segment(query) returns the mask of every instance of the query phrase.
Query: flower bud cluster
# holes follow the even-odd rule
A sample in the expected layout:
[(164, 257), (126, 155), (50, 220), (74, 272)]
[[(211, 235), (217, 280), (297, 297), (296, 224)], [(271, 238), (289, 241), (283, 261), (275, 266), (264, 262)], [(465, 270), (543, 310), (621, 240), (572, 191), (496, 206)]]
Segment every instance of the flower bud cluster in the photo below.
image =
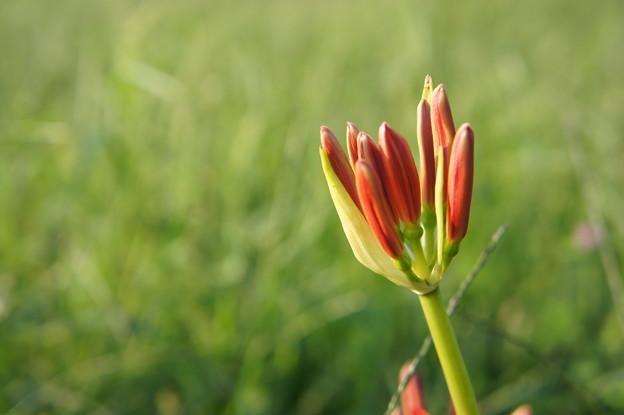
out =
[[(431, 78), (427, 76), (417, 115), (417, 136), (420, 155), (420, 176), (408, 141), (385, 122), (379, 127), (378, 142), (351, 123), (347, 123), (347, 154), (342, 148), (333, 132), (328, 127), (321, 127), (321, 156), (326, 177), (343, 226), (356, 256), (363, 264), (398, 284), (406, 286), (422, 294), (436, 288), (448, 264), (459, 248), (459, 243), (467, 233), (474, 173), (474, 134), (469, 124), (462, 124), (456, 131), (446, 91), (442, 84), (431, 90)], [(403, 279), (388, 267), (388, 257), (396, 269), (403, 274)], [(378, 248), (388, 256), (384, 260)]]

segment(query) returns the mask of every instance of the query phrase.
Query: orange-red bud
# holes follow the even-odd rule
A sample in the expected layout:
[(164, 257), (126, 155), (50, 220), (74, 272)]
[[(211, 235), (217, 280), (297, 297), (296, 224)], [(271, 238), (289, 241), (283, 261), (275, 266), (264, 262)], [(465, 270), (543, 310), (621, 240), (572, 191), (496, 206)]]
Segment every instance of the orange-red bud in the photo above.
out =
[(430, 112), (430, 107), (426, 99), (422, 99), (418, 106), (417, 115), (417, 133), (420, 157), (421, 177), (421, 187), (422, 203), (426, 206), (434, 206), (435, 202), (435, 177), (436, 173), (432, 130)]
[[(445, 162), (444, 167), (444, 177), (448, 177), (448, 170), (450, 159), (450, 153), (454, 137), (456, 132), (448, 98), (443, 84), (439, 84), (432, 93), (430, 98), (431, 104), (431, 117), (432, 131), (434, 146), (434, 153), (437, 158), (438, 148), (442, 147), (444, 154), (444, 158)], [(444, 182), (444, 200), (447, 201), (447, 181)]]
[[(362, 159), (368, 161), (378, 175), (381, 181), (383, 190), (386, 200), (390, 201), (389, 194), (388, 178), (384, 169), (383, 158), (381, 151), (377, 143), (367, 134), (361, 131), (358, 136), (358, 160)], [(397, 214), (396, 209), (390, 204), (390, 208), (392, 216), (392, 221), (396, 223), (398, 212)]]
[[(401, 401), (402, 415), (426, 415), (430, 414), (424, 409), (424, 403), (422, 382), (418, 373), (416, 373), (409, 381), (401, 394)], [(399, 382), (402, 382), (409, 373), (411, 364), (408, 362), (403, 365), (400, 371)]]
[(357, 192), (362, 205), (363, 212), (365, 217), (378, 241), (385, 252), (392, 258), (397, 259), (401, 257), (405, 250), (404, 246), (395, 227), (396, 221), (385, 195), (380, 177), (375, 168), (369, 160), (365, 159), (359, 159), (356, 163), (355, 175)]
[(459, 129), (455, 137), (451, 153), (448, 177), (448, 199), (447, 222), (447, 235), (450, 242), (457, 242), (463, 239), (466, 234), (468, 226), (473, 186), (474, 166), (474, 134), (469, 124), (463, 124)]
[(347, 156), (333, 133), (328, 127), (322, 126), (320, 130), (321, 138), (321, 147), (327, 154), (333, 170), (343, 185), (353, 201), (360, 211), (362, 211), (361, 203), (358, 198), (354, 173), (349, 163)]
[(445, 147), (451, 147), (453, 139), (455, 135), (455, 128), (449, 102), (443, 84), (439, 84), (435, 89), (431, 95), (430, 99), (431, 103), (431, 121), (433, 134), (434, 150), (440, 146)]
[(399, 219), (405, 223), (415, 224), (419, 221), (421, 204), (420, 193), (420, 187), (417, 169), (408, 142), (385, 122), (379, 128), (379, 144), (381, 151), (386, 180), (386, 190), (389, 202)]
[(383, 173), (383, 162), (381, 152), (376, 142), (367, 134), (363, 132), (359, 132), (357, 139), (358, 149), (358, 160), (363, 159), (369, 161), (373, 166), (378, 174), (380, 174), (380, 178), (382, 178), (381, 174)]

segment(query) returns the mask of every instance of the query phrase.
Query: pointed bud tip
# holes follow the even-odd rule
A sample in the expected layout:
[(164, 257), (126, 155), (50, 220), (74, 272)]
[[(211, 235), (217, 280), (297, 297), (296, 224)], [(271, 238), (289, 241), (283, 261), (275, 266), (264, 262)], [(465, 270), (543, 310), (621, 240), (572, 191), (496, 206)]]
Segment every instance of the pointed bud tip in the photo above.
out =
[(320, 129), (321, 139), (323, 139), (325, 137), (331, 137), (335, 138), (335, 136), (334, 134), (329, 127), (325, 126), (321, 126)]
[(358, 158), (358, 149), (357, 151), (358, 143), (358, 138), (359, 130), (352, 122), (347, 122), (347, 147), (349, 160), (353, 169), (355, 164)]
[(459, 127), (457, 131), (456, 136), (457, 139), (465, 135), (469, 140), (473, 141), (474, 139), (474, 132), (470, 124), (468, 123), (464, 123)]
[(320, 126), (320, 132), (321, 148), (328, 154), (332, 152), (332, 148), (339, 147), (337, 140), (331, 129), (325, 126)]
[(386, 121), (385, 121), (380, 125), (379, 132), (380, 137), (390, 131), (392, 131), (392, 129)]
[(347, 128), (348, 130), (352, 130), (358, 132), (359, 132), (359, 130), (355, 125), (355, 124), (349, 121), (347, 121)]
[(380, 143), (383, 137), (389, 138), (391, 136), (396, 139), (398, 137), (404, 138), (389, 125), (389, 123), (384, 121), (380, 126), (379, 131), (379, 139)]
[(431, 87), (432, 83), (432, 79), (430, 75), (428, 73), (425, 78), (424, 83), (422, 97), (423, 100), (428, 100), (430, 97), (432, 89)]

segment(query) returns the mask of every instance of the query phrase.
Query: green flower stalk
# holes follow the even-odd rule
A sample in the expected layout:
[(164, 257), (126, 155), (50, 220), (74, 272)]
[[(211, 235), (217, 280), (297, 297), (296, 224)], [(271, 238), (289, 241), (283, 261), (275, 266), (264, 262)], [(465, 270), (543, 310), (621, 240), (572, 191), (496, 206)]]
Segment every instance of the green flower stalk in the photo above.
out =
[(450, 322), (444, 308), (438, 287), (449, 264), (459, 250), (459, 244), (467, 232), (473, 183), (474, 165), (474, 134), (469, 124), (463, 124), (456, 133), (448, 97), (442, 84), (432, 90), (431, 77), (427, 76), (417, 114), (417, 134), (420, 153), (420, 177), (408, 141), (385, 122), (379, 128), (379, 144), (351, 123), (347, 123), (347, 153), (343, 149), (329, 127), (321, 127), (321, 161), (332, 199), (339, 215), (342, 226), (356, 258), (365, 266), (396, 284), (408, 288), (419, 295), (457, 414), (479, 414), (469, 377)]

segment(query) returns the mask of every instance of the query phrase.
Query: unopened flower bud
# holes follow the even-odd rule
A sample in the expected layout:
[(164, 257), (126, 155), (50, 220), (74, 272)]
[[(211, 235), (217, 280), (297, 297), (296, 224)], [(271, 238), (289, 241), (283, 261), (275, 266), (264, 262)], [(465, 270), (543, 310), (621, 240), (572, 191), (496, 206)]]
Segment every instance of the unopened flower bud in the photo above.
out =
[(358, 198), (355, 182), (354, 172), (349, 164), (347, 156), (333, 133), (328, 127), (322, 126), (320, 130), (321, 138), (321, 147), (326, 153), (331, 164), (332, 168), (357, 207), (362, 211), (361, 204)]
[(379, 141), (384, 167), (387, 189), (388, 201), (400, 220), (407, 224), (416, 224), (419, 220), (421, 208), (420, 189), (418, 174), (411, 150), (406, 140), (389, 126), (385, 121), (379, 129)]
[(405, 248), (396, 229), (397, 224), (382, 187), (381, 180), (378, 173), (373, 165), (370, 161), (363, 159), (359, 159), (356, 163), (356, 169), (355, 171), (357, 191), (360, 199), (365, 217), (378, 241), (385, 252), (394, 259), (400, 259), (404, 253)]
[(380, 179), (384, 180), (382, 176), (383, 172), (383, 161), (381, 151), (377, 143), (367, 134), (363, 132), (359, 132), (357, 139), (358, 160), (362, 159), (367, 161), (372, 164), (376, 172), (380, 175)]
[[(364, 160), (368, 161), (379, 176), (382, 186), (382, 191), (388, 201), (390, 202), (390, 192), (387, 174), (384, 168), (383, 157), (381, 150), (376, 142), (367, 134), (361, 131), (358, 135), (358, 160)], [(392, 215), (392, 221), (397, 222), (398, 213), (395, 206), (390, 205), (390, 211)]]
[(462, 240), (466, 234), (468, 226), (473, 186), (474, 166), (474, 134), (469, 124), (463, 124), (457, 132), (453, 145), (451, 153), (448, 176), (448, 199), (447, 222), (447, 235), (450, 242), (457, 242)]
[(449, 102), (443, 84), (439, 84), (435, 89), (431, 95), (430, 99), (431, 105), (431, 121), (433, 134), (434, 150), (440, 146), (445, 147), (451, 147), (455, 133), (455, 128)]
[(427, 207), (432, 207), (435, 202), (435, 177), (436, 173), (430, 111), (430, 107), (426, 99), (422, 99), (418, 106), (417, 115), (417, 135), (420, 155), (421, 179), (421, 192), (423, 205)]

